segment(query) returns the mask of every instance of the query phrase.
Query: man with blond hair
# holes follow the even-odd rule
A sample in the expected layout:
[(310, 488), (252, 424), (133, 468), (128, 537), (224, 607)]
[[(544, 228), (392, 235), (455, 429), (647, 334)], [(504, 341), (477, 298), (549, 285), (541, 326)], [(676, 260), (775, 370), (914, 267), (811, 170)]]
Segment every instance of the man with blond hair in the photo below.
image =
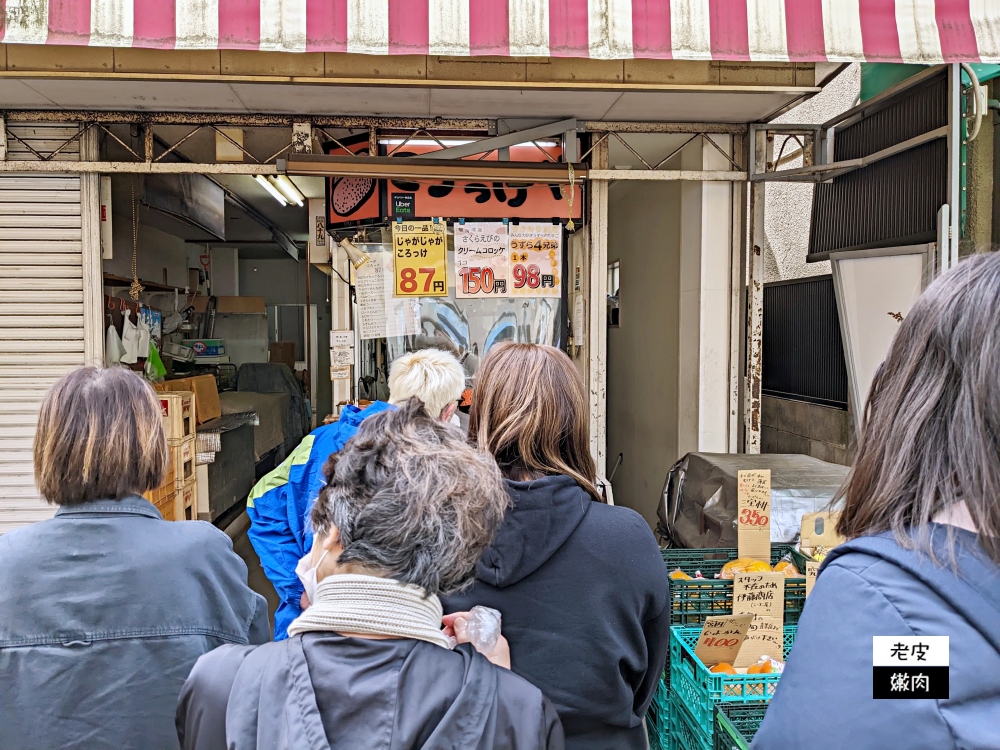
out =
[(350, 404), (343, 407), (338, 421), (323, 425), (307, 435), (295, 450), (275, 469), (257, 483), (248, 497), (247, 511), (251, 524), (248, 534), (266, 574), (281, 599), (274, 621), (274, 638), (279, 641), (287, 637), (287, 627), (302, 611), (303, 577), (308, 575), (308, 563), (299, 564), (311, 551), (313, 541), (307, 518), (323, 484), (322, 468), (329, 456), (340, 451), (357, 430), (364, 419), (415, 397), (421, 400), (429, 416), (454, 423), (458, 402), (465, 386), (465, 373), (457, 359), (449, 353), (438, 349), (422, 349), (399, 357), (392, 364), (389, 377), (390, 398), (388, 403), (377, 401), (363, 409)]

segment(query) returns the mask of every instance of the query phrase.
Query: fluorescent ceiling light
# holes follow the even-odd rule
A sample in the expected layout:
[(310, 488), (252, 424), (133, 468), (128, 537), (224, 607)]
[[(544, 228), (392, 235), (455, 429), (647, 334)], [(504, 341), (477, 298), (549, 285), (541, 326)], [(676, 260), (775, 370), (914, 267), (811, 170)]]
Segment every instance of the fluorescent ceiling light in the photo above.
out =
[(285, 197), (289, 202), (294, 203), (299, 206), (303, 206), (305, 198), (290, 179), (286, 175), (281, 175), (276, 177), (269, 177), (268, 179)]
[(260, 184), (283, 206), (288, 206), (288, 200), (262, 175), (256, 175), (255, 179)]
[[(427, 146), (439, 146), (442, 144), (446, 147), (464, 145), (477, 142), (478, 139), (441, 139), (440, 143), (432, 139), (413, 139), (407, 140), (400, 138), (391, 138), (387, 139), (380, 139), (379, 143), (383, 145), (401, 145), (405, 143), (406, 145)], [(554, 147), (559, 144), (554, 141), (546, 141), (540, 140), (535, 142), (538, 145), (544, 147)], [(532, 145), (531, 141), (517, 145), (521, 146)]]

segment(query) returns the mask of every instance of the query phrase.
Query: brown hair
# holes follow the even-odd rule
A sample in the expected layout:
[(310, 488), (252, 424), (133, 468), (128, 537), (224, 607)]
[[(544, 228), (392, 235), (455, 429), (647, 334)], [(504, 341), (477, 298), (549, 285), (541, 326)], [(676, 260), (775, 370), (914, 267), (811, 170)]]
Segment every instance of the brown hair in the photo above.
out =
[(73, 371), (59, 379), (46, 395), (42, 403), (34, 445), (34, 469), (38, 490), (49, 502), (60, 505), (73, 505), (101, 499), (120, 499), (160, 486), (168, 460), (159, 402), (152, 388), (139, 376), (124, 368), (103, 368), (85, 367)]
[(602, 500), (595, 486), (596, 468), (589, 447), (588, 412), (584, 385), (576, 369), (566, 354), (553, 347), (535, 344), (505, 343), (492, 347), (483, 360), (477, 374), (470, 413), (469, 437), (479, 448), (492, 454), (506, 477), (517, 481), (552, 475), (569, 475), (596, 500)]
[[(845, 505), (837, 530), (848, 539), (892, 530), (900, 544), (930, 552), (930, 523), (936, 514), (964, 500), (978, 531), (979, 543), (994, 561), (1000, 562), (1000, 391), (996, 384), (1000, 360), (1000, 252), (967, 259), (929, 285), (903, 321), (871, 385), (857, 456), (843, 491)], [(949, 555), (953, 557), (954, 533), (949, 527)]]

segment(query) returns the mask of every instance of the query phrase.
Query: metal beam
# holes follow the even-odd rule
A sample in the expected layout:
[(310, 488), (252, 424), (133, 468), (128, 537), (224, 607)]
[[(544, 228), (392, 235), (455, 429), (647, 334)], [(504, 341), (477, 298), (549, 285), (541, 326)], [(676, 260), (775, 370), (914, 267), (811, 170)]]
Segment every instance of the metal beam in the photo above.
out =
[(635, 169), (592, 169), (587, 172), (587, 179), (594, 181), (604, 180), (609, 181), (714, 181), (743, 182), (749, 178), (746, 171), (689, 170), (657, 170)]
[(582, 124), (584, 129), (589, 132), (645, 133), (712, 134), (743, 134), (747, 132), (747, 125), (742, 123), (671, 122), (587, 121)]
[(277, 175), (281, 173), (275, 164), (241, 164), (138, 162), (95, 161), (87, 162), (63, 161), (0, 161), (0, 173), (37, 172), (126, 174), (172, 174), (261, 175)]
[(565, 120), (530, 128), (447, 148), (421, 155), (425, 159), (458, 159), (530, 142), (542, 138), (560, 136), (568, 132), (575, 132), (577, 128), (577, 121), (574, 117)]
[[(545, 184), (570, 184), (569, 164), (560, 163), (499, 162), (454, 160), (438, 160), (421, 157), (357, 157), (294, 155), (288, 159), (278, 161), (279, 171), (292, 175), (338, 177), (368, 177), (380, 179), (406, 179), (419, 181), (456, 180), (460, 181), (483, 180)], [(573, 180), (578, 181), (586, 178), (587, 166), (575, 163)]]

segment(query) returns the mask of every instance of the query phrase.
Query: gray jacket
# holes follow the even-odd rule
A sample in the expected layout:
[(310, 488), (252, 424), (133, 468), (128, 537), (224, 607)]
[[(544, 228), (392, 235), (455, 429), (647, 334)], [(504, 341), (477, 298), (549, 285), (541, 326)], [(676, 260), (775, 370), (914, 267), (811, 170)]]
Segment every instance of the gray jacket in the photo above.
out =
[(269, 639), (266, 601), (247, 587), (247, 570), (225, 534), (205, 522), (165, 522), (151, 503), (137, 496), (118, 501), (100, 501), (61, 508), (54, 518), (0, 536), (0, 747), (6, 750), (42, 748), (177, 748), (174, 714), (180, 689), (198, 657), (222, 644), (262, 643)]
[(432, 644), (408, 639), (373, 640), (347, 637), (332, 633), (309, 633), (257, 648), (226, 646), (200, 658), (183, 689), (177, 713), (177, 726), (184, 750), (331, 750), (564, 750), (563, 732), (554, 708), (534, 686), (507, 670), (494, 666), (467, 645), (451, 651)]

